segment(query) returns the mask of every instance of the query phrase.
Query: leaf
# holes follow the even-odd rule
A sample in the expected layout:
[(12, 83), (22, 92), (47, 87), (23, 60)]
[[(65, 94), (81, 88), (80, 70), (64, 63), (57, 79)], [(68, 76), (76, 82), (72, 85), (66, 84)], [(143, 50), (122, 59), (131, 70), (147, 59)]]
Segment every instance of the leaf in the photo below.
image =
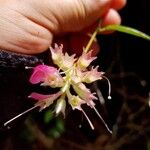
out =
[(136, 29), (129, 27), (121, 25), (108, 25), (108, 26), (101, 28), (99, 28), (99, 32), (109, 31), (113, 31), (112, 30), (121, 32), (135, 36), (148, 40), (150, 40), (150, 36)]
[(49, 110), (47, 110), (44, 115), (44, 119), (43, 117), (44, 121), (44, 123), (47, 124), (52, 120), (54, 116), (53, 117), (53, 112)]
[(65, 130), (64, 122), (61, 118), (57, 118), (56, 124), (55, 128), (56, 126), (57, 131), (60, 131), (58, 132), (63, 133)]

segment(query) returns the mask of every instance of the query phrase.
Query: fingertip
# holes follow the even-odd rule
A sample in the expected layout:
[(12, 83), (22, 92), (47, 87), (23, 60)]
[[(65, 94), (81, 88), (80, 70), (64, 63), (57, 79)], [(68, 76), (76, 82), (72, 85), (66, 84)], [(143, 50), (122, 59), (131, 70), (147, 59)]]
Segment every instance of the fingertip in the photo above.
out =
[[(100, 26), (101, 28), (109, 25), (120, 25), (121, 23), (121, 18), (117, 11), (113, 9), (110, 9), (107, 13), (107, 15), (106, 13), (102, 20), (100, 24)], [(104, 31), (106, 32), (101, 32), (101, 34), (109, 34), (115, 32), (113, 31)]]
[(126, 4), (128, 2), (125, 0), (112, 0), (112, 2), (111, 7), (117, 10), (118, 10), (122, 9)]
[(105, 15), (102, 20), (101, 25), (103, 27), (108, 25), (117, 24), (119, 24), (117, 25), (121, 24), (121, 18), (117, 11), (113, 9), (110, 9)]

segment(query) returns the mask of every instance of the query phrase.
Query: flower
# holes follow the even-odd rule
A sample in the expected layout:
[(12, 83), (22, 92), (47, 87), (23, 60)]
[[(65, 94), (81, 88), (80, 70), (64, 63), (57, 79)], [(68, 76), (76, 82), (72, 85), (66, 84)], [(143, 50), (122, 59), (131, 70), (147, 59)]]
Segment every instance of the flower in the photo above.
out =
[(29, 95), (29, 98), (33, 98), (34, 99), (39, 101), (34, 105), (36, 105), (40, 106), (40, 111), (46, 108), (47, 107), (49, 107), (54, 101), (55, 100), (62, 94), (60, 91), (54, 94), (47, 95), (36, 93), (34, 92)]
[(72, 95), (68, 89), (66, 92), (67, 93), (68, 101), (74, 111), (74, 109), (82, 110), (81, 105), (85, 103), (87, 103), (78, 96)]
[(55, 43), (55, 47), (54, 50), (51, 46), (50, 49), (52, 55), (52, 59), (54, 63), (55, 64), (61, 69), (64, 71), (65, 71), (71, 68), (72, 66), (73, 68), (73, 65), (76, 59), (75, 58), (74, 59), (75, 55), (69, 56), (68, 53), (63, 54), (62, 48), (63, 50), (63, 45), (59, 46), (56, 44)]
[(92, 57), (92, 50), (87, 53), (84, 52), (84, 50), (81, 56), (80, 56), (77, 62), (78, 67), (82, 69), (83, 70), (87, 68), (93, 60), (94, 60), (98, 57)]
[(56, 69), (58, 68), (52, 67), (45, 65), (41, 64), (43, 65), (39, 65), (35, 67), (33, 72), (31, 76), (29, 81), (33, 84), (36, 84), (42, 82), (41, 86), (42, 85), (54, 87), (61, 87), (63, 84), (63, 79), (60, 75), (58, 70)]
[(64, 116), (65, 118), (65, 114), (66, 104), (65, 95), (62, 95), (57, 101), (55, 108), (56, 115), (60, 114), (61, 112)]
[(97, 80), (101, 80), (103, 77), (104, 72), (99, 72), (98, 70), (98, 66), (94, 68), (93, 66), (92, 69), (89, 71), (84, 72), (83, 75), (82, 82), (89, 83), (91, 83)]
[(85, 101), (86, 101), (86, 103), (92, 107), (91, 104), (95, 105), (94, 104), (94, 101), (93, 103), (89, 102), (97, 99), (97, 97), (96, 97), (92, 94), (88, 88), (86, 88), (86, 86), (82, 83), (79, 84), (74, 84), (72, 85), (74, 90), (75, 90), (75, 91), (79, 96), (80, 97)]
[[(92, 50), (87, 53), (83, 52), (81, 56), (79, 58), (75, 58), (75, 55), (69, 56), (68, 53), (63, 54), (63, 45), (58, 46), (56, 43), (54, 48), (50, 47), (53, 62), (58, 68), (53, 67), (42, 64), (44, 65), (39, 65), (35, 67), (33, 72), (30, 78), (30, 82), (33, 84), (41, 83), (41, 85), (44, 85), (49, 86), (53, 88), (58, 87), (60, 88), (60, 91), (54, 94), (46, 95), (35, 93), (31, 93), (30, 97), (39, 101), (34, 105), (36, 105), (40, 106), (40, 110), (50, 106), (54, 101), (57, 101), (55, 107), (55, 111), (57, 116), (60, 112), (61, 114), (62, 112), (65, 117), (66, 101), (68, 101), (73, 110), (76, 109), (82, 112), (88, 121), (92, 129), (94, 129), (94, 128), (90, 120), (86, 114), (82, 107), (82, 105), (86, 105), (85, 104), (93, 109), (101, 119), (102, 119), (100, 115), (96, 109), (95, 106), (94, 100), (98, 100), (94, 93), (93, 93), (86, 87), (85, 83), (89, 84), (97, 80), (101, 80), (103, 77), (104, 72), (99, 72), (98, 70), (98, 66), (94, 68), (89, 69), (89, 66), (92, 61), (96, 59), (96, 57), (92, 57)], [(70, 88), (72, 87), (73, 89), (76, 94), (72, 94)]]

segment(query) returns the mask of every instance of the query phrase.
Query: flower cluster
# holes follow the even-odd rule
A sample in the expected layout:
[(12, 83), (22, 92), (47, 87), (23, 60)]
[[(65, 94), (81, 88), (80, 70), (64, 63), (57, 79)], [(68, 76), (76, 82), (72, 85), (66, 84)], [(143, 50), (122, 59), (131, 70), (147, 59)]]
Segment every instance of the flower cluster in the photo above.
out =
[[(101, 79), (103, 78), (103, 76), (104, 72), (99, 72), (97, 67), (89, 69), (89, 65), (90, 65), (92, 61), (96, 59), (96, 57), (92, 57), (92, 51), (86, 52), (88, 53), (83, 52), (81, 56), (79, 58), (75, 58), (75, 55), (69, 56), (68, 53), (63, 54), (63, 45), (58, 46), (56, 43), (54, 48), (50, 47), (53, 62), (58, 68), (53, 67), (42, 64), (35, 67), (33, 72), (30, 78), (30, 82), (33, 84), (39, 84), (39, 83), (43, 86), (49, 86), (53, 88), (60, 88), (59, 92), (53, 94), (47, 95), (45, 95), (37, 93), (32, 93), (29, 97), (39, 101), (34, 105), (40, 106), (40, 110), (46, 109), (45, 108), (50, 106), (55, 100), (56, 101), (55, 112), (57, 116), (59, 113), (63, 113), (65, 115), (66, 104), (67, 100), (68, 102), (71, 106), (73, 110), (75, 109), (79, 110), (84, 114), (88, 121), (92, 129), (94, 129), (94, 128), (90, 120), (86, 114), (82, 107), (83, 104), (86, 104), (96, 111), (97, 115), (102, 119), (95, 107), (95, 104), (93, 100), (96, 100), (97, 98), (95, 95), (95, 93), (91, 93), (90, 89), (88, 89), (85, 85), (86, 82), (88, 84)], [(72, 91), (69, 90), (71, 86), (76, 94), (72, 94)]]

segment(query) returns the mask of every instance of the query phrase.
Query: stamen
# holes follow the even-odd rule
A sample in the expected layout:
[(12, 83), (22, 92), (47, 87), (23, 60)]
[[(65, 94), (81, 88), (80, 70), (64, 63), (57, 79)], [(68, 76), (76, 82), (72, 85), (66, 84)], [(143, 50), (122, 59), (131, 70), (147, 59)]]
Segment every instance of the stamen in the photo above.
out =
[(8, 126), (8, 124), (9, 124), (22, 116), (31, 111), (40, 106), (36, 105), (23, 112), (16, 116), (4, 123), (4, 127)]
[(108, 89), (109, 87), (108, 92), (108, 98), (109, 100), (112, 99), (111, 94), (111, 85), (109, 79), (105, 76), (102, 77), (105, 78), (107, 80), (108, 84)]
[(61, 75), (65, 74), (65, 72), (59, 72), (60, 76)]
[(81, 112), (82, 111), (88, 122), (91, 127), (92, 130), (94, 130), (94, 127), (88, 116), (86, 114), (82, 108)]
[(60, 72), (60, 70), (62, 70), (60, 67), (58, 70), (60, 75), (68, 73), (68, 72), (74, 68), (74, 66), (72, 66), (72, 67), (65, 71)]
[(107, 124), (102, 117), (94, 106), (93, 107), (93, 108), (96, 113), (101, 120), (105, 126), (106, 128), (109, 132), (110, 133), (112, 134), (112, 132), (109, 128)]
[(150, 93), (149, 91), (149, 95), (148, 104), (150, 108)]

